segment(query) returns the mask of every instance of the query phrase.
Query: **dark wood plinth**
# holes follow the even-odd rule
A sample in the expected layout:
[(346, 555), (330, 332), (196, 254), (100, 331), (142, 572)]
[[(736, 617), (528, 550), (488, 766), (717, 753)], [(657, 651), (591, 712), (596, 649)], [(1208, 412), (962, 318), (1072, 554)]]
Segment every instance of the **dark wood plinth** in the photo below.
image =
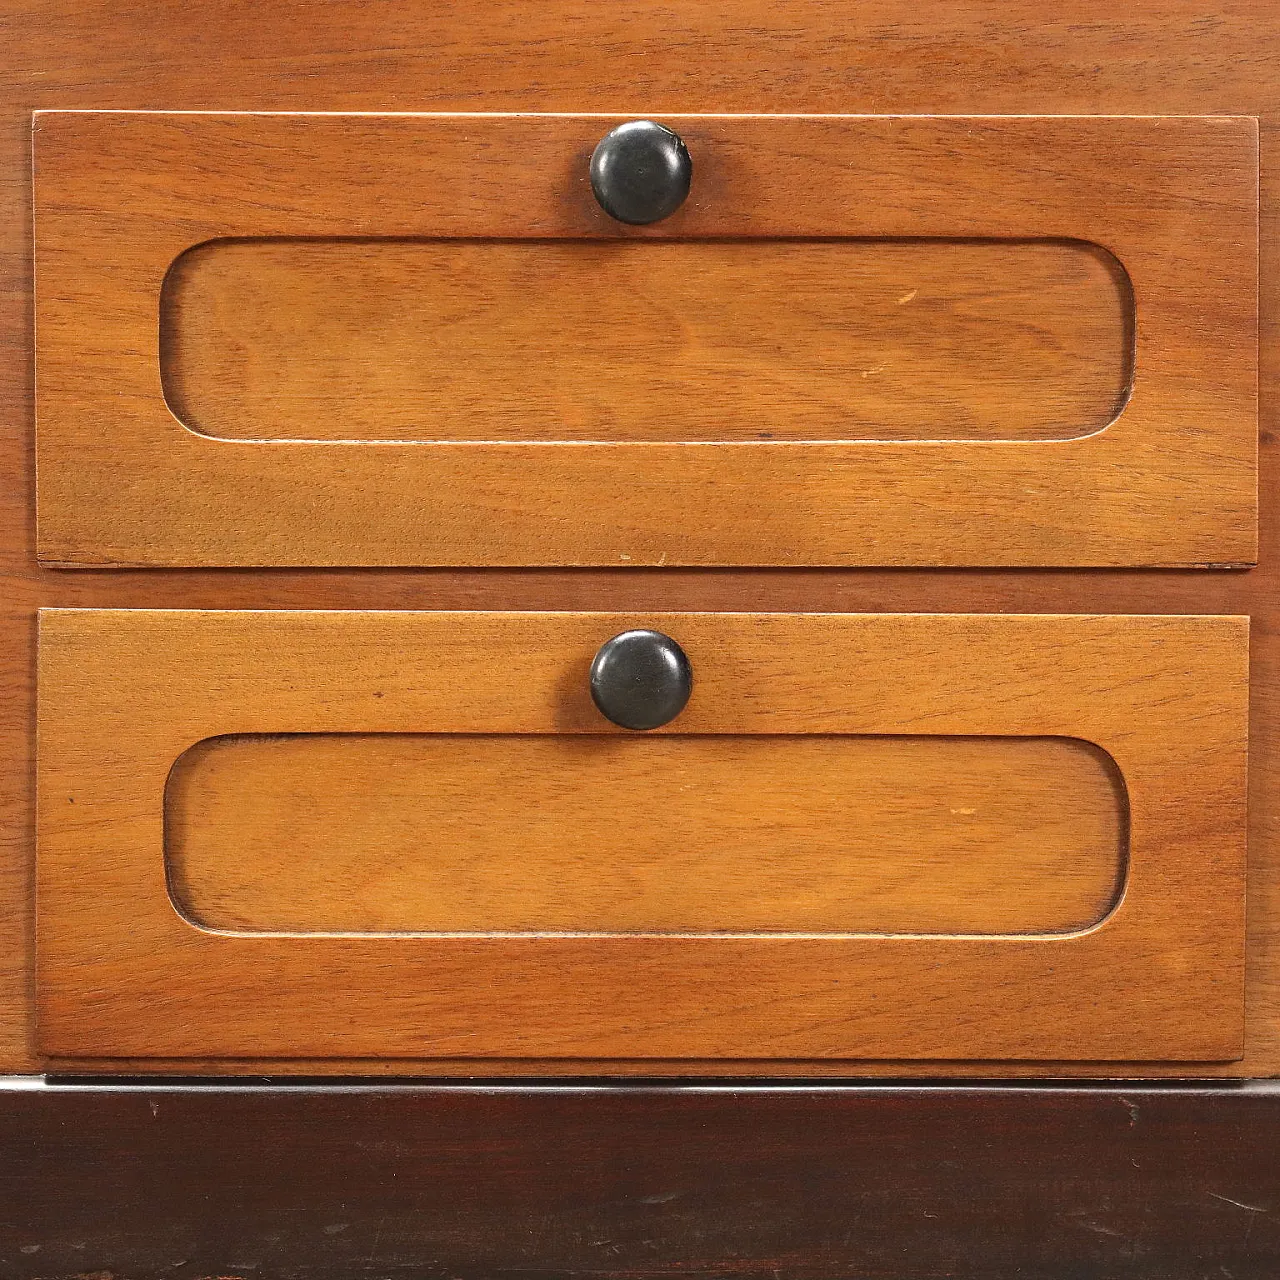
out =
[(591, 1085), (125, 1085), (13, 1086), (0, 1090), (0, 1274), (7, 1280), (65, 1277), (365, 1280), (387, 1277), (529, 1280), (556, 1277), (736, 1277), (1033, 1280), (1245, 1280), (1280, 1276), (1280, 1086), (1030, 1087)]

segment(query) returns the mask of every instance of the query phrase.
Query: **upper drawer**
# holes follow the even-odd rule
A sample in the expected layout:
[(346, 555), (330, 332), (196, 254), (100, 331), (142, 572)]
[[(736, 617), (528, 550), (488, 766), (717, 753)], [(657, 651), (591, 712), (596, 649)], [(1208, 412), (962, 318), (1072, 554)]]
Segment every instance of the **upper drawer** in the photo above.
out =
[(1245, 118), (663, 117), (686, 141), (694, 170), (690, 197), (673, 215), (646, 227), (615, 222), (594, 199), (587, 174), (594, 145), (619, 120), (602, 116), (343, 115), (47, 112), (35, 117), (39, 546), (42, 560), (63, 565), (1222, 565), (1252, 563), (1256, 548), (1256, 122)]

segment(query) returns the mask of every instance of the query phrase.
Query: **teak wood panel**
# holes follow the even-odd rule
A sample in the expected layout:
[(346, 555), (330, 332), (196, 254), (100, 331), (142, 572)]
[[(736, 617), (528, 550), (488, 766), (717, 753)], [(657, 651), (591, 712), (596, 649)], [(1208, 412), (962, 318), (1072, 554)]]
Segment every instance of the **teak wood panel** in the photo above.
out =
[[(39, 705), (38, 988), (40, 1032), (45, 1051), (59, 1056), (659, 1059), (1231, 1059), (1242, 1052), (1248, 620), (1240, 618), (690, 614), (682, 615), (54, 610), (42, 614)], [(227, 733), (587, 734), (605, 751), (619, 734), (591, 706), (584, 673), (600, 641), (631, 625), (660, 625), (689, 652), (698, 682), (678, 734), (1073, 736), (1095, 744), (1115, 761), (1128, 797), (1129, 845), (1125, 892), (1097, 927), (1059, 936), (872, 936), (857, 934), (269, 935), (202, 931), (177, 914), (165, 880), (164, 791), (173, 764), (192, 744)]]
[(1050, 439), (1083, 437), (1107, 426), (1122, 409), (1132, 378), (1132, 299), (1127, 278), (1113, 256), (1080, 242), (795, 240), (646, 240), (617, 241), (317, 240), (214, 241), (184, 253), (166, 275), (160, 303), (160, 368), (166, 400), (183, 424), (206, 435), (233, 439), (552, 441), (804, 440), (839, 435), (875, 439)]
[[(397, 10), (392, 34), (383, 7), (331, 0), (322, 12), (277, 3), (199, 8), (173, 0), (107, 7), (63, 0), (12, 0), (0, 75), (0, 356), (0, 526), (0, 627), (4, 696), (0, 701), (0, 1067), (13, 1073), (73, 1068), (38, 1053), (34, 1017), (34, 779), (35, 611), (38, 607), (596, 609), (632, 611), (727, 609), (1253, 615), (1246, 1056), (1225, 1064), (1145, 1063), (1139, 1071), (1104, 1063), (862, 1063), (861, 1076), (1270, 1076), (1280, 1073), (1280, 866), (1275, 797), (1280, 795), (1280, 645), (1280, 508), (1268, 497), (1261, 506), (1259, 566), (1250, 573), (1204, 574), (1162, 570), (955, 572), (877, 570), (808, 572), (500, 571), (59, 572), (38, 564), (35, 551), (30, 121), (32, 109), (598, 111), (662, 117), (682, 112), (857, 112), (964, 115), (1225, 113), (1261, 117), (1261, 490), (1274, 495), (1280, 474), (1274, 429), (1279, 354), (1280, 10), (1271, 5), (1227, 6), (1209, 14), (1198, 0), (1169, 0), (1106, 10), (1074, 0), (1048, 10), (1041, 0), (968, 0), (930, 9), (908, 0), (867, 0), (855, 8), (825, 0), (729, 0), (714, 9), (635, 0), (623, 25), (607, 7), (582, 8), (571, 23), (556, 6), (519, 0), (500, 12), (484, 6), (422, 6)], [(219, 1060), (134, 1063), (136, 1069), (216, 1072), (469, 1074), (474, 1068), (460, 1060)], [(540, 1074), (849, 1075), (845, 1063), (612, 1062), (541, 1062)], [(491, 1060), (487, 1073), (528, 1072), (528, 1064)], [(757, 1137), (752, 1108), (741, 1108), (740, 1128)], [(108, 1065), (79, 1058), (74, 1070)], [(1205, 1199), (1229, 1215), (1245, 1211)]]
[[(685, 136), (695, 160), (695, 195), (658, 227), (625, 229), (597, 208), (584, 176), (592, 145), (618, 118), (594, 115), (348, 115), (47, 111), (34, 120), (39, 555), (57, 565), (1215, 565), (1252, 563), (1256, 554), (1256, 122), (1239, 118), (980, 118), (841, 116), (663, 116)], [(553, 442), (390, 443), (213, 439), (183, 427), (163, 397), (158, 337), (161, 290), (171, 264), (194, 245), (226, 237), (599, 240), (994, 239), (1083, 240), (1114, 255), (1134, 291), (1133, 378), (1129, 401), (1112, 425), (1078, 440), (860, 441), (842, 437), (838, 421), (819, 439), (621, 443)]]
[(182, 913), (202, 927), (239, 932), (352, 933), (446, 932), (1032, 934), (1071, 932), (1100, 922), (1122, 891), (1127, 857), (1127, 804), (1115, 766), (1096, 748), (1074, 739), (823, 735), (687, 735), (585, 735), (313, 734), (208, 738), (183, 754), (169, 775), (165, 797), (165, 855), (171, 896)]

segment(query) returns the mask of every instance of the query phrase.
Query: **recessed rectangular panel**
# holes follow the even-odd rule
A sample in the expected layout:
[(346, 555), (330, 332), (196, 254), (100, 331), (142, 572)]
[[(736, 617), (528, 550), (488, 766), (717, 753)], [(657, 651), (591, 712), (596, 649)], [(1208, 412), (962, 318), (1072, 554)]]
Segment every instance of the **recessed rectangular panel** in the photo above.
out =
[(167, 275), (160, 306), (160, 370), (170, 407), (191, 430), (228, 439), (418, 441), (728, 441), (866, 439), (1070, 439), (1100, 431), (1122, 410), (1132, 375), (1132, 296), (1123, 269), (1107, 251), (1081, 243), (938, 241), (527, 241), (261, 240), (208, 242), (179, 257)]
[(307, 734), (213, 737), (187, 750), (170, 773), (165, 798), (165, 850), (171, 896), (181, 913), (206, 928), (240, 932), (335, 933), (733, 933), (1036, 934), (1073, 932), (1097, 924), (1119, 900), (1127, 857), (1127, 806), (1118, 772), (1105, 753), (1079, 740), (1044, 738), (675, 735), (652, 737)]
[(603, 116), (49, 112), (34, 117), (38, 554), (53, 565), (463, 565), (1226, 566), (1256, 558), (1257, 126), (1251, 118), (667, 116), (693, 155), (694, 189), (674, 215), (644, 228), (614, 222), (593, 199), (586, 171), (594, 143), (619, 120)]
[[(39, 667), (38, 989), (42, 1049), (58, 1058), (237, 1058), (1221, 1061), (1242, 1051), (1248, 624), (1245, 618), (1119, 616), (49, 611), (42, 614)], [(643, 738), (608, 724), (588, 693), (587, 668), (603, 641), (634, 626), (660, 629), (682, 645), (694, 670), (693, 696), (677, 720)]]

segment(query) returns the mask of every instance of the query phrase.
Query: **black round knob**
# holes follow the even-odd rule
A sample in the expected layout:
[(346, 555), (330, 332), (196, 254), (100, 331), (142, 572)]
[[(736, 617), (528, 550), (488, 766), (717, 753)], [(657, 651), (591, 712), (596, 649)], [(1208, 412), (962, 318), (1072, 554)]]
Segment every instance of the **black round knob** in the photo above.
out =
[(652, 121), (642, 120), (625, 123), (611, 131), (595, 147), (590, 164), (590, 180), (596, 199), (606, 212), (619, 221), (635, 225), (652, 223), (668, 217), (678, 209), (689, 193), (692, 171), (691, 158), (681, 138), (673, 131)]
[(596, 706), (606, 718), (622, 727), (637, 730), (653, 729), (670, 722), (682, 711), (689, 699), (692, 688), (692, 670), (686, 655), (678, 643), (664, 634), (650, 630), (631, 630), (613, 637), (600, 648), (591, 665), (590, 688)]

